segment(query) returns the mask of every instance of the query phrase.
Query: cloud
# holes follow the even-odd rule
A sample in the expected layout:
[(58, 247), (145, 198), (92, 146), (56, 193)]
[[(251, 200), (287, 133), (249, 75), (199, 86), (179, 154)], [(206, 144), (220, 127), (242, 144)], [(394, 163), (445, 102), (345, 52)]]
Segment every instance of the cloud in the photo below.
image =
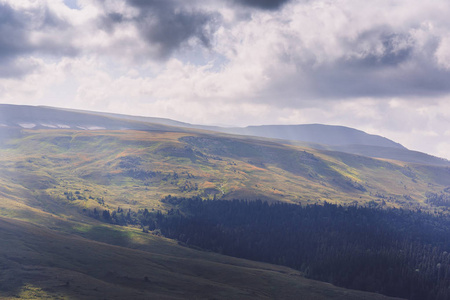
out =
[(8, 4), (4, 3), (0, 3), (0, 58), (5, 58), (13, 56), (27, 51), (27, 47), (24, 47), (24, 43), (26, 40), (25, 32), (24, 29), (25, 25), (18, 15)]
[(18, 78), (20, 79), (27, 74), (33, 73), (42, 66), (34, 61), (35, 60), (29, 59), (18, 58), (16, 59), (8, 60), (4, 60), (0, 69), (0, 78)]
[(47, 6), (43, 3), (39, 2), (23, 3), (20, 2), (16, 3), (0, 2), (0, 63), (2, 63), (2, 67), (0, 71), (0, 78), (19, 77), (36, 70), (37, 66), (29, 57), (33, 55), (48, 55), (59, 56), (76, 55), (77, 51), (64, 37), (64, 32), (70, 25), (64, 20), (59, 17)]
[(275, 10), (280, 8), (281, 6), (290, 1), (291, 0), (234, 0), (234, 2), (245, 6), (255, 7), (257, 8), (269, 10)]
[(188, 47), (209, 47), (220, 18), (220, 14), (175, 1), (144, 1), (130, 0), (128, 1), (79, 1), (76, 9), (72, 9), (61, 1), (0, 1), (0, 60), (3, 64), (0, 76), (4, 78), (22, 76), (35, 70), (32, 65), (27, 69), (23, 63), (15, 60), (33, 57), (45, 57), (51, 59), (89, 55), (94, 55), (100, 58), (117, 57), (125, 63), (146, 60), (167, 60), (175, 51)]
[(113, 31), (117, 28), (126, 24), (130, 24), (137, 29), (141, 38), (147, 43), (153, 58), (160, 59), (167, 59), (177, 50), (185, 46), (190, 42), (195, 42), (204, 47), (209, 47), (215, 30), (220, 17), (218, 13), (207, 11), (186, 5), (179, 1), (164, 1), (154, 0), (150, 1), (128, 0), (121, 7), (112, 2), (99, 2), (105, 12), (101, 19), (101, 28), (109, 31)]
[[(148, 0), (125, 0), (121, 1), (80, 1), (79, 10), (71, 10), (61, 2), (66, 11), (53, 2), (35, 1), (35, 5), (19, 6), (6, 1), (0, 4), (1, 19), (0, 28), (0, 57), (13, 62), (18, 57), (47, 55), (55, 58), (71, 56), (95, 55), (100, 59), (118, 59), (125, 64), (147, 61), (164, 61), (188, 51), (202, 57), (206, 48), (209, 59), (222, 58), (226, 63), (217, 76), (229, 82), (226, 76), (244, 77), (242, 83), (252, 90), (249, 100), (268, 102), (275, 98), (286, 105), (299, 105), (299, 98), (306, 106), (313, 99), (336, 99), (374, 96), (383, 97), (430, 95), (441, 95), (449, 92), (450, 63), (448, 57), (450, 24), (444, 19), (449, 8), (441, 10), (418, 4), (419, 8), (412, 9), (404, 4), (393, 5), (388, 1), (381, 1), (378, 9), (351, 1), (294, 1), (218, 0), (212, 1)], [(16, 76), (28, 72), (23, 65), (20, 69), (15, 62), (6, 65), (11, 71), (3, 71), (0, 76)], [(239, 19), (242, 5), (261, 8), (261, 10), (250, 10), (251, 18)], [(76, 21), (78, 13), (88, 15), (83, 21)]]
[[(317, 102), (368, 97), (383, 99), (394, 97), (433, 97), (450, 93), (450, 63), (448, 55), (450, 24), (446, 17), (450, 10), (445, 6), (399, 4), (393, 7), (390, 1), (381, 1), (376, 8), (349, 0), (331, 1), (244, 1), (214, 0), (210, 1), (152, 0), (125, 0), (121, 1), (79, 1), (76, 9), (70, 9), (61, 1), (34, 1), (27, 5), (14, 2), (0, 2), (0, 60), (4, 59), (1, 77), (18, 77), (36, 70), (36, 65), (26, 63), (31, 56), (52, 58), (93, 56), (105, 62), (113, 61), (114, 67), (125, 70), (131, 66), (154, 61), (164, 64), (175, 56), (179, 58), (185, 53), (206, 58), (195, 60), (199, 71), (187, 80), (185, 95), (233, 100), (236, 96), (250, 103), (262, 103), (292, 107), (311, 107)], [(251, 18), (239, 18), (243, 5), (263, 8), (259, 10), (249, 10)], [(193, 86), (203, 91), (202, 96), (196, 91), (189, 91)], [(191, 69), (187, 61), (180, 61)]]
[(412, 8), (405, 4), (393, 5), (387, 1), (382, 1), (378, 9), (367, 5), (355, 5), (355, 1), (326, 1), (304, 2), (291, 2), (276, 12), (266, 12), (262, 11), (243, 21), (235, 23), (230, 30), (221, 31), (216, 39), (219, 45), (215, 49), (228, 58), (229, 62), (224, 72), (243, 73), (252, 70), (253, 81), (244, 80), (242, 84), (253, 84), (254, 92), (248, 97), (256, 102), (275, 103), (292, 107), (313, 104), (315, 99), (322, 101), (367, 97), (379, 97), (381, 102), (390, 97), (405, 96), (414, 98), (418, 97), (443, 95), (450, 92), (450, 87), (447, 83), (450, 78), (450, 72), (445, 63), (448, 59), (445, 50), (447, 46), (445, 37), (450, 34), (450, 25), (445, 16), (450, 9), (418, 4), (419, 8)]

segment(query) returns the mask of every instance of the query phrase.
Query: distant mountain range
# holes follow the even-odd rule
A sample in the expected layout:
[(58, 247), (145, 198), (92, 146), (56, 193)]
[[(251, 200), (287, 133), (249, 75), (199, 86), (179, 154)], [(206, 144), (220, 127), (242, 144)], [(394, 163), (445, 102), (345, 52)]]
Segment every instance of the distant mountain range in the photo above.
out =
[(409, 150), (400, 144), (381, 136), (368, 134), (360, 130), (342, 126), (338, 126), (318, 124), (288, 125), (269, 125), (227, 128), (227, 127), (196, 125), (163, 118), (132, 116), (127, 115), (57, 108), (41, 106), (32, 106), (0, 104), (0, 138), (11, 133), (5, 133), (5, 128), (26, 129), (67, 129), (90, 130), (120, 130), (124, 129), (145, 130), (159, 130), (183, 132), (195, 129), (212, 131), (236, 135), (241, 135), (273, 139), (279, 139), (321, 150), (339, 151), (371, 157), (396, 160), (421, 164), (442, 165), (450, 165), (450, 161), (420, 152)]
[(380, 136), (368, 134), (362, 131), (347, 127), (317, 124), (308, 124), (304, 125), (273, 125), (251, 126), (243, 128), (232, 128), (225, 131), (237, 134), (257, 136), (298, 141), (336, 146), (353, 145), (360, 145), (384, 147), (388, 147), (400, 149), (406, 149), (405, 147), (386, 138)]

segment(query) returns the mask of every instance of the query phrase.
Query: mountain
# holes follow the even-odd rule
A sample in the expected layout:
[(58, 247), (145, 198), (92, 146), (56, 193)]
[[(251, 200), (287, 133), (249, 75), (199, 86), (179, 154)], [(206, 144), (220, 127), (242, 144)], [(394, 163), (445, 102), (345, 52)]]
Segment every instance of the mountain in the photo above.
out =
[[(412, 207), (430, 210), (430, 205), (425, 202), (427, 193), (440, 193), (449, 186), (448, 161), (412, 151), (380, 137), (373, 137), (353, 129), (316, 126), (311, 128), (342, 131), (361, 138), (361, 143), (368, 143), (372, 140), (381, 141), (387, 145), (393, 143), (394, 147), (366, 145), (332, 145), (301, 143), (284, 140), (234, 135), (183, 127), (118, 118), (77, 111), (69, 111), (43, 107), (0, 105), (0, 131), (3, 141), (0, 146), (9, 153), (8, 159), (3, 162), (1, 175), (7, 181), (14, 180), (26, 188), (44, 187), (49, 188), (53, 184), (52, 192), (59, 197), (68, 192), (91, 186), (93, 191), (105, 190), (105, 195), (118, 205), (124, 199), (131, 203), (143, 203), (142, 198), (147, 197), (158, 200), (168, 195), (194, 196), (199, 194), (205, 197), (229, 199), (262, 199), (304, 204), (329, 202), (338, 203), (367, 203), (372, 201), (391, 207)], [(119, 196), (126, 185), (138, 185), (133, 195)], [(363, 155), (371, 151), (372, 156), (380, 156), (383, 160), (371, 158)], [(330, 137), (330, 142), (338, 143), (334, 137)], [(66, 178), (70, 184), (64, 184), (62, 178)], [(346, 140), (356, 141), (350, 137)]]
[[(309, 299), (387, 299), (379, 295), (346, 290), (304, 278), (305, 274), (288, 268), (237, 259), (188, 248), (189, 238), (184, 245), (160, 236), (162, 231), (148, 223), (148, 219), (167, 216), (179, 217), (186, 213), (177, 201), (186, 198), (209, 200), (263, 200), (267, 203), (291, 203), (314, 207), (319, 204), (326, 208), (329, 203), (351, 207), (361, 206), (382, 209), (417, 211), (446, 215), (450, 210), (450, 166), (443, 164), (421, 164), (374, 158), (346, 152), (338, 148), (350, 145), (317, 144), (262, 137), (246, 136), (188, 127), (180, 127), (168, 121), (164, 124), (137, 119), (41, 107), (0, 105), (0, 239), (7, 242), (0, 243), (0, 298), (69, 298), (96, 299), (100, 296), (108, 299), (133, 298), (180, 298), (182, 293), (192, 298), (245, 299), (283, 298), (290, 299), (299, 295)], [(413, 153), (400, 146), (390, 147), (359, 144), (351, 146), (360, 151), (375, 149)], [(360, 257), (370, 257), (372, 252), (363, 246)], [(401, 255), (402, 249), (379, 250)], [(353, 286), (377, 286), (361, 281)], [(328, 214), (317, 219), (327, 223)], [(308, 271), (307, 267), (299, 265), (297, 270)], [(248, 227), (237, 227), (236, 232), (242, 232)], [(333, 282), (333, 278), (324, 276), (319, 278)], [(371, 217), (361, 216), (362, 224)], [(408, 270), (413, 279), (415, 270)], [(415, 222), (409, 222), (402, 232)], [(233, 244), (246, 245), (239, 240)], [(197, 232), (190, 232), (195, 239)]]
[(25, 129), (63, 129), (98, 130), (102, 129), (113, 130), (129, 129), (142, 130), (159, 130), (183, 132), (187, 131), (204, 130), (235, 135), (240, 135), (282, 140), (320, 150), (330, 150), (351, 153), (370, 157), (388, 159), (413, 163), (432, 165), (450, 165), (450, 161), (420, 152), (408, 150), (400, 144), (380, 136), (368, 134), (362, 131), (342, 126), (336, 126), (316, 124), (300, 125), (275, 125), (253, 126), (242, 128), (231, 128), (190, 124), (162, 118), (132, 116), (117, 114), (47, 107), (19, 106), (14, 105), (0, 104), (0, 139), (6, 135), (15, 134), (6, 128)]
[[(450, 162), (418, 152), (408, 150), (400, 145), (378, 136), (372, 136), (351, 128), (316, 125), (258, 127), (256, 131), (273, 135), (280, 133), (282, 128), (299, 129), (292, 132), (288, 130), (284, 137), (292, 133), (294, 139), (314, 133), (319, 141), (330, 144), (313, 144), (309, 141), (303, 142), (228, 134), (187, 127), (173, 126), (175, 121), (164, 120), (165, 124), (144, 122), (143, 118), (107, 115), (78, 111), (70, 111), (44, 107), (0, 105), (0, 136), (3, 140), (3, 147), (17, 153), (17, 159), (28, 157), (28, 162), (5, 162), (6, 174), (27, 186), (33, 186), (52, 177), (52, 182), (60, 183), (61, 175), (70, 176), (70, 182), (78, 182), (82, 185), (118, 186), (117, 192), (121, 189), (124, 182), (145, 184), (146, 191), (140, 191), (136, 194), (160, 198), (170, 194), (189, 196), (201, 194), (207, 197), (224, 198), (264, 199), (305, 204), (324, 201), (348, 203), (355, 201), (361, 203), (376, 201), (392, 207), (408, 206), (422, 208), (430, 207), (425, 202), (427, 192), (439, 193), (448, 186), (446, 167), (450, 166)], [(61, 194), (66, 191), (58, 183), (55, 189)], [(45, 172), (46, 178), (37, 180), (33, 174), (41, 176)], [(321, 132), (331, 134), (327, 141), (326, 135), (319, 138)], [(436, 185), (436, 172), (442, 174)], [(361, 144), (349, 144), (357, 141)], [(382, 160), (368, 157), (378, 157)]]
[(400, 144), (381, 136), (368, 134), (362, 131), (342, 126), (337, 126), (317, 124), (308, 124), (304, 125), (274, 125), (252, 126), (241, 128), (223, 128), (215, 129), (218, 131), (243, 135), (263, 137), (302, 142), (303, 145), (317, 149), (325, 149), (350, 153), (376, 158), (390, 159), (394, 160), (420, 164), (441, 165), (450, 165), (450, 161), (421, 152), (409, 150)]
[(273, 125), (249, 126), (244, 128), (236, 127), (225, 127), (198, 125), (181, 122), (163, 118), (146, 117), (132, 116), (119, 114), (73, 110), (66, 109), (63, 111), (72, 112), (81, 112), (131, 121), (135, 121), (190, 128), (250, 136), (280, 139), (285, 140), (300, 141), (310, 143), (338, 146), (349, 145), (366, 145), (382, 147), (389, 147), (403, 149), (407, 149), (400, 144), (380, 136), (368, 134), (362, 131), (342, 126), (337, 126), (317, 124), (295, 125)]
[(100, 129), (117, 130), (131, 129), (140, 130), (160, 130), (173, 131), (180, 130), (180, 127), (172, 127), (157, 123), (140, 122), (103, 116), (88, 112), (76, 111), (70, 111), (47, 107), (25, 106), (12, 105), (4, 104), (0, 104), (0, 128), (38, 129), (66, 129), (89, 130), (102, 130)]
[(434, 156), (424, 153), (417, 151), (410, 150), (402, 148), (386, 147), (379, 146), (361, 145), (355, 144), (353, 145), (348, 145), (332, 146), (327, 148), (330, 150), (345, 152), (369, 157), (393, 160), (400, 161), (417, 164), (431, 165), (444, 166), (450, 166), (450, 161), (446, 159)]
[(335, 146), (354, 145), (360, 145), (384, 147), (388, 147), (402, 149), (406, 149), (405, 147), (386, 138), (380, 136), (368, 134), (362, 131), (342, 126), (337, 126), (317, 124), (308, 124), (304, 125), (274, 125), (250, 126), (243, 128), (234, 128), (226, 129), (226, 131), (230, 133), (281, 139), (287, 140), (300, 141), (311, 143), (323, 144)]

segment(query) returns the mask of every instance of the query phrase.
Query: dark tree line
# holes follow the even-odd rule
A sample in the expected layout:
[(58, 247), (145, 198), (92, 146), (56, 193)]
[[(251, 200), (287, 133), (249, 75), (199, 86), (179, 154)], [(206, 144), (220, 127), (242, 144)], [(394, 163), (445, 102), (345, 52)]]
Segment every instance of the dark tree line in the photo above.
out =
[(134, 211), (130, 209), (124, 210), (120, 207), (118, 207), (117, 210), (113, 210), (112, 212), (108, 209), (101, 210), (97, 210), (96, 208), (92, 211), (85, 211), (88, 215), (92, 217), (107, 223), (123, 226), (130, 225), (134, 225), (141, 226), (145, 231), (152, 230), (156, 230), (156, 220), (161, 219), (162, 215), (161, 211), (154, 212), (152, 209), (151, 213), (148, 209), (139, 209), (138, 211)]
[[(444, 194), (442, 193), (440, 194), (428, 192), (426, 194), (426, 203), (436, 206), (450, 207), (450, 195)], [(444, 191), (447, 191), (448, 187), (447, 189)]]
[(393, 209), (385, 210), (361, 207), (343, 207), (329, 204), (306, 206), (279, 203), (270, 205), (265, 202), (227, 201), (203, 201), (198, 198), (187, 199), (170, 197), (164, 200), (177, 206), (181, 213), (173, 212), (169, 215), (159, 215), (157, 222), (162, 234), (187, 244), (233, 256), (284, 265), (303, 271), (307, 277), (332, 283), (339, 286), (412, 299), (450, 299), (450, 219), (433, 216), (420, 212)]
[[(145, 210), (116, 212), (115, 216), (124, 216), (126, 224), (140, 225), (146, 230), (158, 229), (167, 237), (176, 239), (185, 244), (233, 256), (289, 266), (303, 272), (309, 278), (325, 281), (344, 287), (374, 292), (411, 299), (450, 299), (450, 219), (412, 211), (397, 209), (384, 210), (358, 206), (344, 207), (329, 204), (304, 206), (281, 203), (270, 204), (260, 201), (205, 201), (199, 198), (178, 198), (169, 196), (162, 200), (176, 207), (166, 214)], [(110, 222), (120, 224), (115, 221), (111, 214)]]

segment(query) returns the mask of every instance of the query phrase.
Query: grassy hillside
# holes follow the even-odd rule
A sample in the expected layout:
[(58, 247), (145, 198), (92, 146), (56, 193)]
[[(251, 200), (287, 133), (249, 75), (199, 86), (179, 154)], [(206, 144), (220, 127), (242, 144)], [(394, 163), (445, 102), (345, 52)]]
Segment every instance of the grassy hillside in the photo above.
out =
[(167, 119), (148, 117), (143, 117), (88, 111), (56, 108), (52, 107), (0, 104), (0, 142), (6, 136), (11, 135), (11, 129), (18, 131), (22, 129), (44, 129), (48, 130), (57, 129), (88, 130), (144, 130), (174, 132), (203, 132), (208, 131), (215, 136), (220, 133), (236, 134), (249, 136), (282, 139), (278, 142), (285, 143), (301, 144), (309, 148), (339, 151), (371, 157), (403, 161), (413, 163), (426, 164), (442, 166), (450, 166), (450, 161), (423, 153), (409, 150), (395, 142), (380, 136), (368, 134), (362, 131), (348, 127), (317, 124), (289, 125), (275, 125), (253, 126), (242, 128), (230, 128), (190, 124)]
[(231, 258), (180, 247), (175, 242), (144, 232), (138, 228), (107, 225), (92, 217), (92, 211), (137, 210), (141, 209), (169, 211), (172, 206), (159, 200), (168, 195), (189, 197), (198, 195), (210, 199), (257, 199), (305, 204), (329, 202), (350, 205), (356, 203), (363, 205), (445, 211), (446, 207), (427, 202), (427, 195), (445, 195), (449, 193), (450, 169), (445, 167), (418, 165), (368, 158), (355, 155), (284, 144), (269, 139), (247, 139), (235, 136), (197, 132), (110, 130), (24, 130), (4, 134), (0, 144), (0, 255), (1, 297), (12, 298), (98, 299), (99, 295), (109, 299), (129, 297), (145, 299), (150, 297), (182, 298), (185, 293), (196, 298), (240, 299), (289, 298), (300, 293), (310, 299), (384, 299), (380, 296), (339, 289), (326, 284), (306, 280), (293, 270)]
[(178, 246), (173, 241), (136, 232), (141, 244), (140, 250), (111, 245), (86, 239), (73, 235), (64, 235), (29, 223), (1, 217), (0, 222), (0, 254), (0, 298), (5, 299), (145, 299), (153, 298), (164, 299), (184, 299), (188, 298), (203, 299), (291, 299), (300, 295), (309, 299), (389, 299), (379, 295), (341, 289), (328, 284), (305, 279), (297, 272), (291, 269), (227, 257), (210, 253), (202, 252)]
[(1, 205), (10, 213), (19, 214), (23, 205), (55, 214), (64, 215), (82, 214), (84, 209), (116, 209), (119, 205), (124, 209), (152, 209), (165, 211), (170, 208), (159, 200), (167, 195), (190, 196), (200, 195), (204, 198), (216, 199), (223, 198), (260, 199), (304, 204), (329, 202), (343, 204), (353, 204), (433, 210), (442, 210), (446, 208), (433, 206), (426, 202), (426, 193), (446, 194), (450, 183), (450, 167), (419, 165), (376, 159), (350, 154), (282, 144), (267, 140), (245, 139), (231, 136), (200, 133), (124, 131), (25, 130), (22, 136), (2, 143), (0, 161), (0, 196), (5, 199)]

